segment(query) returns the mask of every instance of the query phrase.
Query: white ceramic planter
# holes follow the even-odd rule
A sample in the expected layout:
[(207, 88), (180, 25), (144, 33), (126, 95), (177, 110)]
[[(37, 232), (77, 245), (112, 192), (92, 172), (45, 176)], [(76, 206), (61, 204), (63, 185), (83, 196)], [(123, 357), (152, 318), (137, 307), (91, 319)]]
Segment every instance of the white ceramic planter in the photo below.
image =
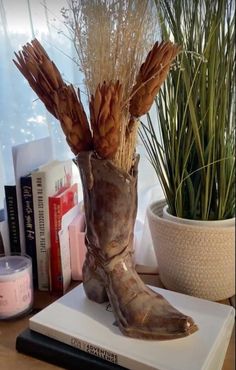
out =
[(196, 226), (193, 221), (181, 219), (167, 214), (163, 217), (163, 209), (165, 205), (165, 201), (160, 201), (152, 203), (148, 208), (147, 214), (154, 247), (157, 258), (161, 280), (166, 288), (187, 294), (215, 301), (222, 300), (235, 295), (235, 223), (233, 219), (226, 222), (208, 221), (209, 222), (196, 221)]

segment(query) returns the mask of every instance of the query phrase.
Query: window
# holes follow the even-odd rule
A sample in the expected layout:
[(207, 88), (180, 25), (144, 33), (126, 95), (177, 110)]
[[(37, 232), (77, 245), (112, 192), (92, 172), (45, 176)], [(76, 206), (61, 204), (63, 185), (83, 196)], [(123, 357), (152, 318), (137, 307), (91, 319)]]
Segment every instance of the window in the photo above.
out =
[[(83, 93), (82, 82), (82, 76), (77, 66), (72, 60), (75, 55), (72, 43), (62, 33), (64, 29), (60, 9), (67, 4), (65, 0), (44, 0), (40, 1), (36, 0), (0, 0), (0, 79), (1, 83), (0, 94), (0, 208), (3, 207), (3, 193), (4, 184), (10, 182), (14, 179), (11, 150), (12, 146), (50, 135), (53, 141), (54, 156), (59, 159), (66, 158), (73, 156), (68, 147), (58, 121), (48, 112), (29, 86), (27, 82), (17, 69), (12, 61), (14, 57), (14, 51), (18, 51), (22, 46), (36, 36), (60, 70), (65, 80), (79, 86)], [(139, 185), (141, 189), (156, 182), (154, 172), (145, 156), (145, 151), (141, 145), (138, 150), (141, 154), (140, 168), (142, 166), (139, 179)], [(87, 101), (85, 96), (81, 95), (83, 103)], [(84, 108), (88, 111), (87, 104)]]

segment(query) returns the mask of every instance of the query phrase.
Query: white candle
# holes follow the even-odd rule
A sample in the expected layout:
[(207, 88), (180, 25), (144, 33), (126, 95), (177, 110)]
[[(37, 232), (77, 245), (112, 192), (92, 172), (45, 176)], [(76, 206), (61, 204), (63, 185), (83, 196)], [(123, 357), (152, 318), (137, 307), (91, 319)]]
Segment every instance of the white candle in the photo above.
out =
[(6, 319), (15, 317), (20, 315), (26, 312), (32, 307), (33, 299), (32, 269), (32, 263), (30, 257), (23, 255), (11, 255), (0, 257), (0, 319)]

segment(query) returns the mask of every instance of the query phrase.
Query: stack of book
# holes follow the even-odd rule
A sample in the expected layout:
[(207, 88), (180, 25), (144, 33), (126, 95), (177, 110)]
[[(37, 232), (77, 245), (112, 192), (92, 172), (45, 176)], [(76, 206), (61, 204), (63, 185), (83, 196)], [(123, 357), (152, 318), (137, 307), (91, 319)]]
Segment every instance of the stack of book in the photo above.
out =
[(197, 325), (199, 330), (187, 337), (166, 341), (134, 339), (124, 336), (116, 325), (114, 316), (108, 303), (100, 304), (87, 300), (82, 283), (68, 293), (29, 319), (29, 328), (18, 336), (16, 343), (16, 347), (18, 351), (38, 358), (68, 369), (112, 369), (155, 370), (220, 370), (222, 367), (234, 324), (234, 308), (229, 306), (154, 287), (150, 287), (161, 294), (173, 305), (182, 312), (192, 317)]
[[(35, 161), (27, 157), (27, 144), (14, 148), (15, 158), (15, 183), (5, 185), (6, 212), (9, 231), (9, 237), (10, 253), (17, 253), (25, 252), (32, 258), (33, 276), (34, 286), (41, 290), (49, 290), (63, 295), (70, 281), (71, 275), (71, 266), (69, 274), (65, 277), (63, 271), (63, 253), (61, 253), (61, 247), (59, 235), (62, 228), (63, 218), (73, 209), (71, 223), (81, 212), (81, 208), (78, 204), (80, 199), (82, 199), (82, 192), (77, 183), (74, 183), (72, 173), (72, 160), (68, 160), (60, 161), (52, 159), (50, 150), (47, 156), (43, 155), (40, 160)], [(40, 151), (41, 153), (43, 144), (48, 145), (48, 139), (42, 139), (30, 144), (30, 149), (37, 152), (41, 146)], [(79, 245), (74, 246), (74, 243), (70, 242), (70, 234), (65, 232), (67, 239), (65, 243), (68, 250), (66, 255), (70, 257), (70, 248), (73, 248), (72, 254), (75, 248), (80, 249)], [(23, 168), (19, 168), (21, 162), (16, 158), (20, 158), (24, 155), (24, 164)], [(84, 252), (80, 252), (81, 259)], [(84, 250), (84, 244), (80, 247)]]

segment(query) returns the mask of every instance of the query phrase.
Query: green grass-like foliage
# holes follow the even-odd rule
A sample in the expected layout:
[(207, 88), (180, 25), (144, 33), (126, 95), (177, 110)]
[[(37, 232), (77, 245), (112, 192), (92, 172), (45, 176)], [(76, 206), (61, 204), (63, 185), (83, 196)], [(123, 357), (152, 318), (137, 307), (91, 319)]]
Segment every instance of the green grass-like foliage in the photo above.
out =
[(233, 0), (156, 0), (157, 9), (159, 14), (163, 39), (169, 38), (182, 46), (182, 50), (163, 87), (155, 101), (157, 114), (155, 122), (147, 113), (147, 123), (142, 123), (140, 133), (141, 138), (146, 148), (150, 160), (162, 185), (170, 213), (179, 217), (202, 220), (213, 220), (230, 218), (235, 216), (235, 144), (234, 140), (235, 128), (235, 6)]

